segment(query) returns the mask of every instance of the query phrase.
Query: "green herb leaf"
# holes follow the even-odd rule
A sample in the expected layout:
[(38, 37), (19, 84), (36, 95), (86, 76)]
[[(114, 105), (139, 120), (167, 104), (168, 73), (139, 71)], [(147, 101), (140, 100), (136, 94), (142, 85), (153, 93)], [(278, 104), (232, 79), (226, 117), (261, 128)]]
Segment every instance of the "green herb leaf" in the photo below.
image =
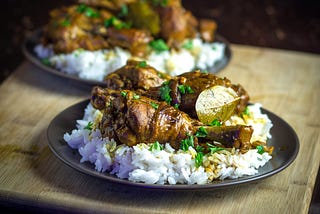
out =
[(130, 24), (124, 22), (114, 16), (113, 16), (110, 18), (105, 20), (104, 23), (105, 27), (115, 27), (117, 29), (123, 29), (123, 28), (127, 29), (131, 27)]
[(159, 6), (164, 7), (168, 5), (168, 0), (152, 0), (152, 4), (155, 6)]
[(192, 90), (194, 89), (190, 88), (192, 87), (187, 85), (186, 88), (186, 92), (190, 94), (195, 92)]
[(188, 94), (193, 93), (194, 93), (194, 92), (190, 86), (186, 85), (180, 85), (179, 84), (178, 89), (181, 94), (183, 94), (190, 93)]
[(133, 99), (137, 100), (140, 99), (140, 96), (136, 94), (134, 96), (133, 94)]
[(208, 134), (207, 130), (202, 126), (196, 131), (196, 132), (195, 136), (198, 137), (206, 137)]
[(177, 109), (178, 109), (180, 105), (178, 104), (174, 104), (173, 107)]
[(197, 145), (196, 150), (198, 152), (203, 152), (204, 151), (204, 147), (203, 147), (199, 145)]
[(221, 126), (222, 125), (220, 121), (217, 119), (215, 119), (208, 125), (213, 126)]
[(160, 88), (160, 94), (161, 100), (162, 100), (169, 104), (169, 106), (172, 100), (171, 96), (170, 95), (171, 90), (169, 86), (169, 82), (167, 81), (165, 82), (164, 82)]
[(97, 11), (92, 8), (88, 7), (85, 11), (84, 14), (88, 17), (92, 18), (96, 18), (100, 16), (100, 15)]
[(151, 104), (151, 105), (154, 109), (158, 109), (159, 108), (159, 104), (158, 104), (154, 102), (149, 103)]
[(93, 122), (89, 121), (87, 125), (85, 125), (87, 126), (83, 128), (90, 131), (92, 131), (93, 127), (91, 126), (93, 126)]
[(121, 91), (121, 95), (122, 97), (126, 97), (127, 96), (127, 92), (123, 91)]
[(138, 63), (138, 67), (145, 68), (147, 66), (147, 62), (145, 61), (141, 61)]
[(208, 149), (210, 152), (210, 154), (212, 154), (218, 151), (225, 150), (225, 148), (215, 146), (209, 143), (207, 143)]
[(67, 18), (65, 19), (60, 22), (60, 26), (66, 27), (71, 25), (71, 21)]
[(259, 151), (256, 151), (260, 154), (263, 154), (265, 151), (263, 146), (261, 145), (260, 145), (255, 148)]
[(49, 66), (53, 66), (52, 65), (50, 61), (49, 58), (44, 58), (40, 61), (45, 65)]
[(189, 40), (185, 42), (182, 46), (182, 48), (184, 48), (188, 50), (192, 49), (193, 47), (193, 41), (191, 40)]
[(128, 14), (128, 10), (129, 12), (128, 7), (126, 4), (123, 4), (120, 9), (120, 13), (117, 15), (120, 17), (126, 17)]
[(169, 50), (169, 48), (163, 39), (158, 39), (156, 40), (152, 40), (149, 44), (152, 48), (153, 49), (154, 49), (156, 53), (161, 53), (161, 52)]
[(77, 12), (85, 14), (86, 16), (92, 18), (96, 18), (100, 16), (100, 15), (97, 10), (94, 9), (83, 4), (80, 4), (76, 9)]
[(199, 72), (206, 74), (210, 73), (206, 70), (202, 70)]
[(188, 137), (185, 139), (181, 141), (180, 148), (184, 151), (188, 151), (189, 147), (192, 146), (190, 147), (194, 147), (194, 137), (192, 135), (188, 134)]
[(195, 161), (196, 167), (198, 167), (202, 166), (203, 162), (203, 158), (204, 154), (202, 152), (198, 152), (195, 157)]
[(77, 12), (81, 13), (85, 12), (85, 11), (87, 7), (86, 5), (82, 4), (80, 4), (76, 9)]
[(180, 85), (179, 84), (178, 89), (181, 94), (185, 94), (186, 93), (185, 86), (184, 85)]
[(159, 151), (163, 150), (163, 145), (161, 145), (157, 140), (156, 142), (150, 145), (149, 150), (150, 151), (155, 151), (153, 150)]
[(241, 114), (241, 116), (245, 115), (250, 116), (250, 112), (248, 106), (246, 106), (246, 108), (244, 110)]

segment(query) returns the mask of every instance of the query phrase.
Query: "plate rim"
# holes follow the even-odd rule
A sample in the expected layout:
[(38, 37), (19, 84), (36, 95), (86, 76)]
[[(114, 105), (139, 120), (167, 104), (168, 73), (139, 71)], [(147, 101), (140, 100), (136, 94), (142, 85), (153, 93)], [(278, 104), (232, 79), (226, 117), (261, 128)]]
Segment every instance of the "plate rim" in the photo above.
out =
[[(285, 125), (292, 135), (294, 139), (294, 148), (291, 156), (278, 167), (260, 175), (245, 176), (239, 179), (225, 179), (225, 180), (207, 184), (192, 184), (194, 185), (182, 184), (171, 185), (169, 184), (149, 184), (130, 181), (126, 179), (117, 178), (115, 175), (111, 175), (105, 172), (104, 173), (96, 171), (94, 168), (94, 164), (87, 162), (81, 164), (79, 159), (78, 162), (75, 166), (67, 157), (67, 159), (60, 154), (58, 148), (54, 145), (50, 136), (55, 124), (60, 117), (63, 117), (64, 114), (72, 109), (77, 108), (84, 107), (89, 103), (90, 99), (87, 99), (72, 105), (62, 111), (53, 118), (49, 125), (47, 129), (47, 138), (49, 147), (56, 157), (65, 164), (74, 169), (84, 174), (99, 178), (107, 181), (134, 187), (138, 187), (146, 189), (167, 190), (201, 190), (218, 189), (236, 186), (238, 185), (250, 183), (264, 179), (272, 176), (282, 171), (292, 164), (296, 158), (300, 150), (300, 146), (299, 139), (294, 129), (283, 119), (272, 112), (262, 107), (261, 108), (262, 112), (273, 118), (276, 118), (278, 123), (279, 121), (283, 124), (281, 125)], [(76, 156), (81, 156), (80, 155), (77, 149), (73, 149), (63, 140), (62, 136), (60, 136), (65, 143), (64, 147), (71, 152), (76, 152)], [(83, 168), (85, 165), (89, 165), (90, 169)], [(275, 126), (274, 121), (272, 121), (273, 125), (273, 129)], [(81, 113), (83, 116), (84, 108)], [(58, 136), (57, 139), (59, 141)]]
[[(40, 59), (38, 58), (33, 50), (35, 46), (37, 41), (40, 39), (40, 35), (41, 35), (43, 31), (43, 27), (40, 27), (31, 32), (32, 33), (25, 38), (21, 48), (24, 55), (29, 61), (38, 67), (42, 70), (58, 76), (64, 78), (68, 79), (91, 86), (97, 85), (102, 86), (106, 86), (106, 83), (100, 81), (85, 79), (83, 79), (77, 76), (78, 75), (68, 74), (53, 67), (49, 66), (48, 66), (42, 63)], [(232, 52), (230, 46), (230, 42), (225, 38), (219, 34), (214, 35), (216, 36), (217, 41), (224, 43), (226, 45), (225, 52), (225, 56), (222, 60), (218, 61), (221, 63), (217, 67), (214, 72), (209, 72), (215, 74), (216, 74), (222, 71), (230, 62), (232, 58)]]

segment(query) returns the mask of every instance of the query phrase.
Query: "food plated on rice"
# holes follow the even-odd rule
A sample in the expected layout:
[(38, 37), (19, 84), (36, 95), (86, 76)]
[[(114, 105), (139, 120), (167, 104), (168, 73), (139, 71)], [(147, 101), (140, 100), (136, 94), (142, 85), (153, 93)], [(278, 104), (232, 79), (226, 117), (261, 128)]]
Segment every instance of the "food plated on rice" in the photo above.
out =
[(165, 184), (169, 185), (184, 184), (207, 184), (227, 179), (234, 179), (257, 174), (260, 167), (264, 166), (272, 157), (273, 147), (267, 145), (267, 141), (272, 137), (270, 133), (272, 123), (266, 114), (261, 113), (261, 104), (248, 104), (249, 96), (247, 92), (241, 85), (232, 83), (226, 78), (221, 78), (207, 72), (195, 71), (173, 76), (160, 72), (145, 61), (135, 61), (129, 60), (125, 65), (105, 77), (106, 87), (93, 87), (91, 100), (84, 110), (84, 116), (78, 120), (75, 128), (70, 132), (64, 134), (64, 139), (70, 147), (77, 150), (81, 156), (81, 162), (92, 162), (96, 171), (112, 174), (121, 179), (148, 184)]
[(48, 23), (43, 29), (38, 42), (33, 48), (37, 58), (46, 65), (63, 73), (76, 76), (81, 79), (102, 82), (107, 74), (125, 65), (127, 60), (132, 59), (146, 62), (158, 70), (173, 76), (196, 69), (218, 71), (226, 62), (226, 42), (220, 40), (216, 34), (217, 25), (213, 20), (203, 19), (198, 19), (189, 11), (182, 7), (181, 0), (157, 1), (123, 0), (121, 1), (79, 1), (80, 3), (55, 9), (50, 12), (50, 19)]

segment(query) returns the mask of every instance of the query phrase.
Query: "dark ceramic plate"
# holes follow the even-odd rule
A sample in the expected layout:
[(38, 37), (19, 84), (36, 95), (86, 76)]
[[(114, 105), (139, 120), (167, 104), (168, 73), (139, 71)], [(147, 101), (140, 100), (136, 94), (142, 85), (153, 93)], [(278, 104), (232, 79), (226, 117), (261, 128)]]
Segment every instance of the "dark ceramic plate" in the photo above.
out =
[[(40, 43), (40, 39), (42, 34), (42, 29), (37, 29), (39, 30), (34, 31), (25, 41), (22, 47), (22, 50), (27, 59), (37, 66), (46, 71), (62, 77), (74, 80), (91, 86), (96, 85), (104, 86), (104, 83), (102, 82), (91, 80), (82, 79), (76, 75), (68, 74), (49, 66), (42, 63), (41, 59), (39, 59), (34, 51), (34, 47), (38, 44)], [(212, 73), (216, 73), (222, 70), (229, 62), (231, 58), (231, 51), (229, 43), (226, 39), (219, 35), (216, 35), (216, 42), (221, 42), (225, 44), (226, 46), (224, 56), (224, 58), (216, 63), (212, 68), (208, 69), (208, 71)]]
[(268, 140), (268, 145), (274, 146), (273, 158), (264, 166), (260, 168), (258, 174), (252, 176), (248, 176), (237, 179), (227, 179), (225, 180), (203, 185), (184, 185), (180, 184), (176, 185), (163, 185), (153, 184), (137, 183), (122, 179), (116, 177), (107, 173), (101, 173), (94, 170), (94, 165), (88, 162), (84, 163), (80, 163), (81, 156), (79, 155), (78, 151), (70, 148), (63, 138), (64, 133), (68, 132), (69, 134), (75, 128), (76, 120), (81, 119), (85, 108), (89, 102), (89, 100), (85, 100), (66, 109), (56, 116), (49, 125), (47, 132), (49, 146), (55, 155), (66, 164), (75, 169), (83, 173), (110, 181), (122, 184), (146, 188), (170, 190), (192, 190), (211, 189), (227, 187), (255, 181), (266, 178), (280, 172), (290, 165), (293, 162), (297, 155), (299, 150), (299, 140), (294, 130), (282, 119), (268, 110), (262, 108), (262, 112), (268, 115), (268, 117), (273, 121), (273, 128), (271, 129), (272, 139)]

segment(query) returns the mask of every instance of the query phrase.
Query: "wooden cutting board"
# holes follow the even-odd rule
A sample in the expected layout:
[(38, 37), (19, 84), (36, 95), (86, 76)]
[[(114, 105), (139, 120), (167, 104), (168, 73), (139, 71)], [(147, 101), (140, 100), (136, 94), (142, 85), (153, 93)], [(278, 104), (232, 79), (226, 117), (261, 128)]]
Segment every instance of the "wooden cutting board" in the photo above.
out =
[(319, 99), (320, 83), (320, 55), (236, 45), (231, 45), (233, 55), (230, 63), (218, 76), (227, 77), (234, 83), (240, 83), (246, 88), (251, 97), (251, 102), (259, 102), (267, 109), (282, 117), (295, 129), (300, 141), (300, 151), (294, 163), (278, 174), (263, 180), (235, 187), (211, 191), (159, 191), (130, 187), (104, 181), (79, 172), (63, 164), (49, 149), (46, 134), (46, 130), (51, 120), (60, 112), (69, 106), (90, 96), (90, 87), (82, 86), (72, 81), (42, 71), (28, 62), (24, 62), (0, 87), (0, 197), (2, 202), (24, 204), (36, 206), (44, 210), (56, 209), (91, 212), (136, 213), (230, 213), (296, 213), (307, 213), (320, 161), (319, 127), (320, 123), (320, 103)]

